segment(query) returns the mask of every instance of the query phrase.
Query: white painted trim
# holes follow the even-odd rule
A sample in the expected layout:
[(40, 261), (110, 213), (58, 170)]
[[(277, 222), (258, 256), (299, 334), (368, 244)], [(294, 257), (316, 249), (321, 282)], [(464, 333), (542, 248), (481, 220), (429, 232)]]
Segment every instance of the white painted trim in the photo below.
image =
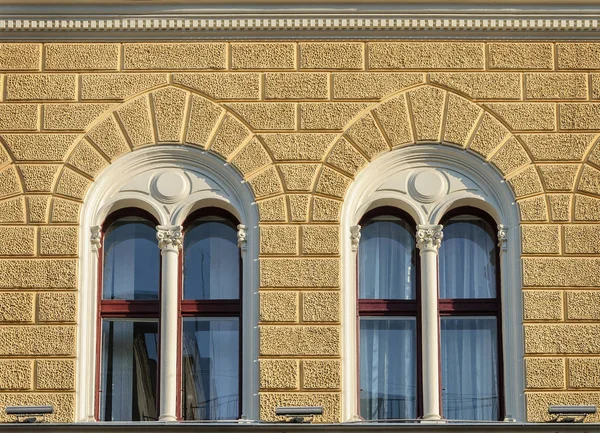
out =
[[(75, 421), (94, 421), (96, 329), (97, 305), (97, 254), (90, 240), (92, 227), (100, 225), (107, 215), (115, 209), (130, 206), (140, 207), (153, 213), (162, 225), (180, 225), (188, 214), (202, 206), (219, 206), (233, 213), (247, 229), (247, 248), (242, 250), (244, 295), (243, 300), (242, 369), (242, 408), (246, 419), (258, 419), (258, 278), (258, 211), (251, 190), (235, 170), (210, 153), (191, 147), (176, 145), (163, 145), (143, 148), (123, 156), (101, 172), (86, 195), (81, 213), (79, 249), (80, 253), (79, 269), (78, 347)], [(148, 173), (160, 172), (168, 169), (201, 175), (210, 180), (210, 186), (217, 185), (221, 188), (211, 188), (193, 192), (174, 204), (161, 203), (150, 193), (123, 188), (128, 185), (145, 185), (142, 181)], [(149, 181), (145, 184), (150, 191), (151, 186)]]
[[(342, 420), (349, 421), (358, 418), (357, 405), (358, 385), (356, 346), (356, 252), (352, 251), (351, 229), (369, 209), (385, 205), (395, 206), (409, 213), (419, 225), (437, 225), (445, 213), (455, 207), (469, 205), (486, 211), (512, 234), (519, 233), (519, 213), (512, 191), (495, 168), (478, 157), (463, 150), (449, 146), (432, 144), (422, 144), (398, 149), (382, 155), (368, 165), (357, 177), (348, 190), (343, 207), (341, 227), (342, 239), (342, 295), (343, 318), (342, 325), (343, 345)], [(524, 380), (523, 354), (524, 350), (523, 326), (522, 283), (520, 259), (520, 236), (510, 235), (506, 241), (501, 262), (503, 328), (504, 390), (506, 413), (518, 421), (525, 421)], [(433, 203), (419, 202), (410, 194), (408, 184), (412, 174), (432, 169), (443, 175), (448, 189), (440, 199)]]

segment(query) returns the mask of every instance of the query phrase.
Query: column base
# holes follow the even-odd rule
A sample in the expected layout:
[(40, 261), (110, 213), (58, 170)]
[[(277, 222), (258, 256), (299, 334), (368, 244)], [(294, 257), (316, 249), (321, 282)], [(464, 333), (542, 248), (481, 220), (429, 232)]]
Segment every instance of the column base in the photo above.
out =
[(161, 415), (158, 421), (161, 422), (176, 422), (177, 420), (177, 418), (175, 416), (171, 415)]
[(420, 423), (425, 424), (439, 424), (447, 422), (439, 415), (437, 414), (426, 414), (428, 415), (424, 415), (420, 422)]

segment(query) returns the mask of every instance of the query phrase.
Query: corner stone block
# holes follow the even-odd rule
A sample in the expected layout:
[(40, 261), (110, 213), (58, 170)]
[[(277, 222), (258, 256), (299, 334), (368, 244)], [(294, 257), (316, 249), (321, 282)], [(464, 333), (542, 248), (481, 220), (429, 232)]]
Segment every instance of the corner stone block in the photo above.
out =
[(444, 42), (371, 42), (367, 44), (368, 54), (367, 60), (369, 69), (373, 70), (384, 69), (474, 69), (483, 70), (485, 66), (484, 55), (484, 43)]
[(523, 254), (560, 254), (560, 247), (561, 243), (560, 228), (558, 225), (523, 225), (521, 229), (522, 231), (522, 250)]
[(278, 389), (295, 390), (299, 388), (299, 360), (265, 359), (259, 360), (259, 380), (261, 389)]
[(302, 385), (303, 389), (341, 389), (341, 364), (339, 360), (305, 360), (302, 362), (303, 378)]
[(523, 292), (524, 300), (524, 319), (533, 321), (544, 320), (559, 321), (563, 319), (563, 295), (561, 291), (541, 291), (527, 290)]
[(45, 45), (45, 66), (46, 70), (118, 70), (119, 66), (119, 44), (115, 43), (105, 43), (101, 44), (83, 43), (78, 44), (66, 43), (53, 43)]
[(154, 103), (154, 113), (156, 118), (157, 136), (159, 141), (164, 142), (181, 142), (183, 138), (182, 136), (184, 123), (184, 119), (189, 93), (175, 88), (166, 88), (155, 91), (152, 95)]
[(600, 388), (600, 358), (570, 358), (568, 361), (569, 369), (568, 367), (569, 375), (569, 388)]
[(314, 423), (339, 423), (341, 420), (341, 393), (284, 393), (274, 392), (270, 393), (262, 392), (259, 394), (260, 402), (260, 419), (263, 421), (284, 421), (285, 417), (278, 417), (275, 415), (277, 407), (284, 406), (323, 406), (324, 410), (323, 415), (315, 416)]
[(600, 325), (588, 324), (544, 324), (528, 325), (524, 325), (525, 333), (525, 352), (532, 354), (592, 354), (600, 352), (600, 340), (597, 338), (600, 332)]
[(529, 287), (593, 287), (600, 286), (600, 259), (596, 258), (523, 258), (523, 272), (524, 286)]
[(300, 64), (300, 69), (364, 69), (364, 44), (359, 42), (305, 42), (299, 44)]
[(34, 239), (35, 235), (35, 229), (32, 227), (0, 227), (0, 256), (33, 256), (35, 252), (35, 243)]
[(260, 322), (298, 322), (298, 293), (291, 292), (260, 291)]
[(294, 255), (298, 253), (298, 227), (292, 226), (270, 225), (260, 227), (260, 254), (289, 254)]
[(600, 320), (600, 291), (589, 291), (567, 291), (567, 318), (570, 320)]
[(5, 390), (9, 391), (18, 390), (32, 390), (33, 374), (33, 362), (30, 360), (0, 360), (0, 390)]
[(14, 289), (20, 288), (27, 289), (49, 289), (54, 288), (71, 289), (76, 287), (77, 282), (76, 263), (77, 259), (54, 259), (50, 260), (28, 259), (0, 259), (0, 273), (3, 277), (0, 281), (0, 288), (7, 289), (5, 288)]
[(227, 68), (227, 43), (125, 43), (123, 47), (123, 53), (124, 69), (129, 70), (183, 70), (190, 69), (223, 70)]
[[(48, 423), (67, 422), (73, 422), (75, 413), (75, 393), (45, 393), (0, 393), (0, 406), (29, 406), (52, 405), (56, 411), (45, 418)], [(4, 411), (0, 411), (0, 422), (4, 423), (9, 422), (16, 422), (15, 415), (6, 415)]]
[(304, 325), (285, 326), (281, 325), (262, 325), (260, 328), (260, 355), (294, 356), (297, 355), (334, 356), (338, 356), (340, 351), (340, 330), (338, 326), (330, 326), (314, 325), (310, 326)]
[(75, 325), (71, 326), (8, 326), (0, 327), (0, 355), (5, 356), (40, 355), (49, 356), (74, 356), (76, 347), (75, 330)]
[(325, 288), (335, 288), (339, 287), (339, 259), (269, 259), (265, 258), (261, 259), (260, 278), (261, 287), (272, 287)]
[(34, 293), (12, 293), (0, 292), (0, 322), (11, 322), (30, 323), (34, 321)]
[(62, 360), (36, 360), (36, 367), (37, 374), (36, 385), (37, 390), (71, 390), (75, 388), (75, 364), (74, 360), (64, 359)]
[(565, 374), (566, 370), (564, 358), (525, 358), (526, 374), (526, 388), (533, 389), (565, 389)]
[[(527, 422), (547, 422), (553, 419), (554, 415), (547, 414), (549, 405), (593, 405), (600, 406), (600, 392), (530, 392), (526, 393), (527, 417)], [(597, 413), (586, 417), (586, 423), (596, 423), (600, 422), (600, 415)]]

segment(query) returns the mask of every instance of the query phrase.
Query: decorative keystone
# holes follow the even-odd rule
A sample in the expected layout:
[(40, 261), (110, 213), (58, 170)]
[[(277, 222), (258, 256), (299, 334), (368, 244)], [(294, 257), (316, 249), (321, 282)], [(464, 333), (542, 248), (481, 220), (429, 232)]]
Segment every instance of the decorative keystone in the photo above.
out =
[(182, 247), (182, 226), (166, 226), (159, 225), (157, 228), (157, 233), (158, 247), (163, 251), (179, 251)]
[(498, 228), (497, 236), (498, 242), (498, 246), (502, 249), (506, 247), (506, 245), (508, 238), (508, 227), (505, 226), (499, 223)]
[(90, 228), (91, 236), (90, 238), (91, 246), (93, 252), (97, 252), (100, 250), (101, 246), (101, 226), (94, 226)]
[(358, 249), (361, 235), (360, 230), (361, 230), (361, 226), (360, 225), (350, 226), (350, 233), (351, 245), (352, 251), (357, 251)]
[(238, 247), (243, 250), (246, 250), (247, 246), (247, 228), (244, 224), (240, 224), (236, 226), (238, 230), (237, 235), (238, 243)]
[(443, 237), (442, 228), (444, 227), (441, 225), (434, 225), (430, 226), (422, 225), (417, 225), (416, 241), (416, 245), (422, 252), (430, 250), (437, 252), (441, 244)]

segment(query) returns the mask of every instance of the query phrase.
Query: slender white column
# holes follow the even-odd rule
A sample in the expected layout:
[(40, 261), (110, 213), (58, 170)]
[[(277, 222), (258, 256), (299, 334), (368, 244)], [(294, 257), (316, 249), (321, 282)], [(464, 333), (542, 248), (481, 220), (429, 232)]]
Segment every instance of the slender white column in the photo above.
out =
[(177, 361), (178, 299), (178, 257), (182, 244), (182, 226), (157, 226), (157, 233), (158, 245), (161, 250), (162, 260), (161, 301), (160, 330), (160, 396), (159, 421), (169, 422), (176, 420), (177, 374)]
[[(97, 291), (92, 292), (95, 294), (103, 288), (98, 286), (99, 257), (101, 253), (100, 249), (102, 245), (101, 236), (101, 226), (91, 226), (90, 231), (91, 257), (90, 264), (90, 279), (91, 283), (90, 287), (94, 287)], [(95, 421), (95, 392), (86, 392), (86, 409), (85, 420), (89, 422)], [(88, 363), (87, 370), (90, 374), (96, 370), (95, 362), (97, 357), (89, 355), (87, 363)], [(96, 320), (90, 320), (86, 325), (95, 328), (96, 324)], [(82, 353), (94, 353), (95, 347), (90, 350), (82, 350)], [(93, 345), (95, 341), (91, 340), (85, 344)], [(91, 299), (96, 299), (94, 295)], [(92, 335), (96, 335), (94, 330)]]
[(420, 251), (421, 263), (421, 293), (422, 315), (422, 340), (423, 408), (425, 420), (437, 420), (441, 419), (440, 411), (439, 356), (438, 344), (439, 340), (438, 301), (438, 272), (437, 267), (438, 251), (443, 237), (441, 225), (417, 225), (416, 242)]

